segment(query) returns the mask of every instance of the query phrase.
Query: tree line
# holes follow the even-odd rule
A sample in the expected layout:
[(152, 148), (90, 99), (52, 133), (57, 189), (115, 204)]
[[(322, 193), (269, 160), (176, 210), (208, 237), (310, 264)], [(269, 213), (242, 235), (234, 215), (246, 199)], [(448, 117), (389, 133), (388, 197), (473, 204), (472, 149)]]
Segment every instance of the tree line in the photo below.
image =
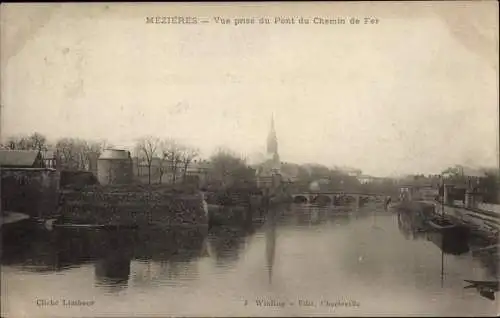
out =
[(179, 172), (183, 172), (183, 179), (186, 180), (187, 171), (190, 164), (198, 157), (200, 153), (198, 148), (192, 147), (184, 144), (172, 138), (162, 139), (156, 137), (149, 136), (145, 137), (142, 137), (136, 140), (134, 148), (135, 155), (138, 159), (136, 168), (139, 169), (140, 162), (144, 162), (147, 168), (148, 183), (151, 184), (152, 180), (152, 169), (155, 158), (158, 162), (159, 183), (162, 183), (163, 176), (167, 173), (171, 173), (172, 179), (172, 183), (176, 183)]
[[(112, 146), (105, 140), (87, 140), (79, 138), (61, 138), (52, 143), (42, 134), (36, 132), (30, 135), (19, 135), (9, 137), (6, 142), (2, 144), (2, 148), (14, 150), (32, 150), (39, 151), (45, 159), (55, 159), (62, 169), (71, 170), (89, 170), (91, 166), (91, 161), (99, 156), (105, 148)], [(44, 157), (47, 151), (53, 151), (52, 157), (48, 158)]]
[[(162, 139), (151, 136), (137, 138), (134, 148), (135, 155), (138, 159), (137, 165), (143, 162), (147, 169), (148, 183), (152, 183), (153, 171), (153, 165), (156, 160), (158, 166), (154, 167), (158, 175), (158, 183), (162, 183), (162, 179), (166, 173), (170, 174), (172, 183), (176, 184), (178, 176), (182, 175), (182, 181), (186, 180), (189, 166), (200, 157), (200, 149), (187, 145), (175, 139), (171, 138)], [(253, 178), (255, 173), (247, 164), (245, 159), (226, 148), (221, 147), (214, 152), (209, 158), (208, 163), (210, 168), (205, 171), (207, 179), (218, 186), (233, 186), (241, 182), (250, 182)]]
[[(18, 135), (9, 137), (0, 147), (13, 150), (35, 150), (41, 153), (44, 159), (55, 159), (60, 168), (66, 170), (90, 170), (93, 162), (95, 162), (106, 148), (110, 148), (114, 146), (106, 140), (88, 140), (80, 138), (61, 138), (52, 143), (43, 134), (36, 132), (30, 135)], [(152, 184), (152, 170), (155, 160), (158, 164), (156, 168), (159, 175), (159, 184), (167, 173), (172, 176), (172, 183), (176, 183), (179, 176), (185, 181), (190, 164), (200, 157), (200, 150), (172, 138), (163, 139), (151, 136), (139, 137), (135, 142), (132, 152), (137, 159), (135, 168), (139, 170), (139, 165), (145, 166), (147, 171), (147, 183)], [(245, 159), (226, 148), (221, 147), (212, 154), (209, 159), (210, 168), (207, 172), (211, 181), (220, 185), (229, 186), (242, 182), (250, 182), (256, 172), (248, 166)], [(49, 158), (45, 157), (48, 151), (52, 152)]]

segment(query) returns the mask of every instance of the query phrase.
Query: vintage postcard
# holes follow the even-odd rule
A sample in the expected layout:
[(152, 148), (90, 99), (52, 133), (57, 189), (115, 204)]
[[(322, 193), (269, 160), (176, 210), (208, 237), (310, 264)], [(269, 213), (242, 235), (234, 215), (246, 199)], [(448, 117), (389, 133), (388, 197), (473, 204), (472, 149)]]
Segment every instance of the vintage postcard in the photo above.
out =
[(1, 4), (0, 192), (1, 196), (1, 317), (112, 317), (425, 316), (491, 316), (499, 314), (498, 289), (500, 194), (498, 78), (499, 70), (498, 1), (354, 2), (262, 2)]

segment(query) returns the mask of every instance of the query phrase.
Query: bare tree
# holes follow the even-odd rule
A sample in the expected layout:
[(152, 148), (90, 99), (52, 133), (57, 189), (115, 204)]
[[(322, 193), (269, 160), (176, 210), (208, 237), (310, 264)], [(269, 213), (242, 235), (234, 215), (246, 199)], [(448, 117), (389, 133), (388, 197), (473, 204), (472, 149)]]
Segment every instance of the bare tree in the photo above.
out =
[(79, 169), (78, 152), (75, 138), (62, 138), (57, 141), (56, 146), (57, 159), (60, 163), (62, 167), (66, 169), (75, 170)]
[(35, 132), (30, 136), (29, 137), (30, 142), (33, 148), (38, 151), (41, 152), (44, 150), (47, 150), (47, 140), (45, 136), (39, 133)]
[(97, 141), (82, 141), (82, 146), (83, 158), (86, 166), (88, 170), (92, 170), (94, 164), (96, 164), (99, 157), (105, 149), (112, 147), (112, 145), (106, 140), (101, 140)]
[(181, 154), (181, 159), (183, 166), (183, 178), (184, 182), (186, 181), (186, 177), (188, 168), (189, 166), (192, 162), (199, 154), (199, 149), (187, 146), (185, 146)]
[(172, 183), (176, 183), (177, 176), (179, 168), (179, 166), (182, 162), (182, 158), (185, 147), (174, 139), (167, 139), (162, 141), (161, 145), (162, 153), (162, 163), (166, 163), (166, 165), (162, 164), (162, 168), (170, 171), (172, 175)]
[(45, 136), (36, 132), (28, 136), (23, 135), (13, 136), (7, 139), (6, 148), (14, 150), (36, 150), (40, 152), (47, 149), (47, 140)]
[(84, 166), (81, 153), (82, 153), (82, 149), (81, 141), (75, 138), (62, 138), (57, 141), (56, 146), (57, 158), (63, 168), (71, 170), (79, 170), (84, 169)]
[(138, 147), (137, 143), (136, 143), (133, 148), (132, 153), (133, 151), (133, 155), (136, 159), (135, 162), (135, 166), (136, 172), (138, 177), (142, 176), (140, 168), (140, 163), (142, 156), (142, 150)]
[(163, 177), (168, 170), (167, 157), (167, 146), (168, 144), (166, 140), (161, 140), (159, 144), (159, 148), (158, 152), (160, 160), (158, 169), (159, 175), (159, 179), (157, 183), (162, 184)]
[(148, 137), (143, 137), (137, 140), (135, 148), (137, 149), (139, 156), (145, 159), (148, 167), (148, 183), (151, 184), (151, 170), (153, 159), (157, 152), (160, 144), (160, 140), (158, 138), (150, 136), (146, 136)]
[(29, 150), (25, 148), (28, 146), (27, 145), (27, 141), (26, 141), (25, 137), (21, 136), (12, 136), (8, 138), (6, 143), (5, 146), (7, 149), (14, 150)]
[(53, 146), (49, 145), (46, 137), (39, 133), (33, 133), (32, 135), (26, 136), (21, 135), (10, 137), (5, 145), (7, 149), (18, 150), (35, 150), (42, 153), (50, 148), (54, 148), (56, 150), (55, 157), (64, 168), (74, 170), (89, 170), (92, 160), (96, 160), (108, 144), (106, 140), (96, 141), (88, 141), (77, 138), (60, 138)]

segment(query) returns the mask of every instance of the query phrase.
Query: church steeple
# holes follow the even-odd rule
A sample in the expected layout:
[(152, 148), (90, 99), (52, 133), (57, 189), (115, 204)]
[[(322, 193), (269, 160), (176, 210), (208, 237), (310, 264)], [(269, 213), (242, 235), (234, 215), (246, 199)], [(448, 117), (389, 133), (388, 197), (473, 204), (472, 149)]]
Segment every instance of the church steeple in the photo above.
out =
[(274, 120), (274, 115), (272, 115), (270, 129), (267, 141), (267, 153), (269, 158), (270, 156), (272, 166), (272, 170), (279, 173), (281, 164), (279, 155), (278, 150), (278, 143), (275, 129)]
[(278, 145), (275, 128), (274, 121), (274, 115), (272, 115), (271, 120), (270, 130), (268, 135), (267, 144), (267, 153), (270, 155), (277, 155), (278, 153)]

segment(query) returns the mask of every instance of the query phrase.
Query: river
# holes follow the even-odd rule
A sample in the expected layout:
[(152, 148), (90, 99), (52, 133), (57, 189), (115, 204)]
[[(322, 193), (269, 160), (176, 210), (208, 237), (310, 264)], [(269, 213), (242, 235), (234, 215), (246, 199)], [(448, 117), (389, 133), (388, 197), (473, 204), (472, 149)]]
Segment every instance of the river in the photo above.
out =
[(383, 315), (490, 316), (497, 313), (497, 303), (483, 297), (474, 289), (465, 289), (465, 280), (492, 280), (497, 276), (497, 260), (478, 258), (469, 251), (460, 255), (442, 254), (441, 249), (418, 231), (418, 220), (392, 211), (370, 208), (347, 212), (309, 206), (293, 205), (271, 211), (265, 224), (255, 229), (213, 228), (208, 234), (188, 229), (155, 229), (115, 232), (92, 230), (71, 230), (37, 231), (4, 245), (2, 259), (2, 317), (13, 317), (144, 316), (306, 316), (312, 315), (367, 316)]

